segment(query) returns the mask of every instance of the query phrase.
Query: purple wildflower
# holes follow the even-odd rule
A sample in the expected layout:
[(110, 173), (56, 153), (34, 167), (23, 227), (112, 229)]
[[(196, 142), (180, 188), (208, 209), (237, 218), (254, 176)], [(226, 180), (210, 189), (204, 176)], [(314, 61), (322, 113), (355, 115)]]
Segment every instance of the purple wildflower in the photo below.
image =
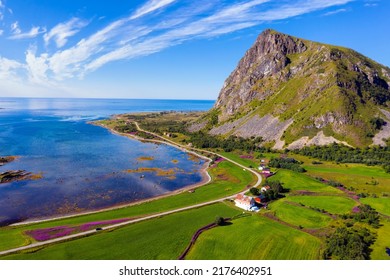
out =
[(78, 226), (60, 226), (48, 228), (31, 230), (25, 232), (33, 238), (38, 241), (44, 241), (61, 237), (73, 234), (79, 232), (83, 232), (105, 225), (109, 225), (121, 223), (129, 220), (127, 217), (122, 219), (99, 221), (86, 223)]
[(352, 211), (354, 213), (359, 213), (360, 212), (360, 208), (357, 206), (353, 208)]

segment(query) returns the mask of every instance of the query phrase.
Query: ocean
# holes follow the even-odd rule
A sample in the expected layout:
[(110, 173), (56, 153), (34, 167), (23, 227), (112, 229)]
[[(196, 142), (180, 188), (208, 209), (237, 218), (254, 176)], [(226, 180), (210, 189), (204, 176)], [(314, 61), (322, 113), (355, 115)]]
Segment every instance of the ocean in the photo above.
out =
[[(104, 208), (132, 202), (164, 194), (201, 181), (202, 177), (200, 173), (204, 160), (195, 160), (186, 153), (169, 145), (145, 143), (113, 134), (104, 128), (89, 124), (90, 121), (107, 118), (114, 114), (131, 112), (188, 111), (207, 111), (213, 106), (214, 101), (185, 100), (79, 99), (10, 98), (0, 98), (0, 156), (16, 155), (19, 159), (0, 167), (0, 173), (9, 170), (23, 170), (42, 175), (41, 179), (20, 181), (0, 184), (0, 225), (36, 218), (43, 218)], [(144, 178), (139, 174), (125, 171), (143, 168), (159, 168), (163, 170), (175, 170), (175, 176), (159, 176), (156, 171), (144, 173)], [(153, 160), (140, 160), (140, 158), (153, 156)]]

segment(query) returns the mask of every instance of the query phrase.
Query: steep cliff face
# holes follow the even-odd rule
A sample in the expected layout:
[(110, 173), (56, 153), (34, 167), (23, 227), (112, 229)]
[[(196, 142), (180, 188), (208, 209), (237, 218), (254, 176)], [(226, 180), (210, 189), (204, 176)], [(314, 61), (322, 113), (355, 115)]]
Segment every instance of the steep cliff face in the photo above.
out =
[(303, 41), (271, 30), (266, 30), (258, 37), (252, 48), (248, 50), (244, 57), (240, 61), (237, 67), (226, 80), (218, 98), (217, 102), (215, 106), (218, 108), (222, 106), (227, 109), (224, 112), (228, 115), (233, 115), (243, 105), (255, 99), (264, 99), (267, 95), (272, 93), (272, 91), (263, 89), (255, 86), (259, 80), (266, 78), (271, 77), (280, 72), (291, 62), (287, 55), (301, 53), (307, 49)]
[(275, 143), (275, 148), (298, 147), (307, 144), (324, 144), (330, 141), (340, 141), (353, 146), (366, 146), (372, 143), (373, 136), (380, 132), (373, 119), (380, 118), (390, 123), (387, 112), (390, 102), (390, 69), (375, 62), (350, 49), (323, 44), (297, 38), (271, 30), (267, 30), (262, 33), (240, 61), (237, 67), (226, 80), (212, 112), (218, 114), (218, 123), (214, 122), (210, 133), (218, 135), (236, 135), (244, 137), (261, 136), (267, 141)]

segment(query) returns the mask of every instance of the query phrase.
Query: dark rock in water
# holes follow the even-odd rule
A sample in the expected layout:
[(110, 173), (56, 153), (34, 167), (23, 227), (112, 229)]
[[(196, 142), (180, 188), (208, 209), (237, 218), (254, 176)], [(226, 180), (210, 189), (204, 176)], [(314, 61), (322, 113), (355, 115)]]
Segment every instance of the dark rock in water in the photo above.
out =
[(31, 175), (31, 173), (24, 170), (17, 170), (15, 171), (8, 171), (1, 173), (0, 174), (0, 183), (7, 183), (19, 180), (27, 179), (26, 178)]

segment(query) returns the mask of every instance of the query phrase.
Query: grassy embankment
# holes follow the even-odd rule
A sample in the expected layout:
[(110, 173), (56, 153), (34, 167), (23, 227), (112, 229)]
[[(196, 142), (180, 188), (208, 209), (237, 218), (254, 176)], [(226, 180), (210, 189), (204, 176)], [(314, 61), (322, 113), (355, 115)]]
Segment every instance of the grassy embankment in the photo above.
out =
[(54, 244), (46, 247), (33, 253), (21, 253), (7, 256), (3, 259), (63, 259), (67, 260), (94, 259), (149, 259), (153, 260), (160, 259), (177, 259), (187, 246), (196, 230), (201, 227), (210, 223), (214, 222), (216, 216), (231, 217), (240, 213), (240, 211), (228, 207), (222, 203), (218, 203), (200, 208), (174, 214), (167, 216), (130, 225), (111, 231), (99, 233), (85, 238), (69, 241), (65, 243)]

